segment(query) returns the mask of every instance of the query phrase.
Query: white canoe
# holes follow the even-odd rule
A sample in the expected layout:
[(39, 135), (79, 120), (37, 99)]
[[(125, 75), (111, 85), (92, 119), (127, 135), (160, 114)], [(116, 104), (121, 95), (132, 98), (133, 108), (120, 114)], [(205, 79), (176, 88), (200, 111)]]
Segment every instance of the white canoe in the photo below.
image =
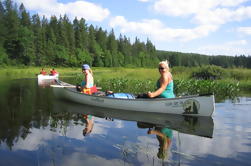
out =
[(44, 75), (40, 74), (36, 77), (38, 78), (38, 83), (40, 83), (46, 80), (53, 80), (58, 79), (59, 75), (60, 74), (52, 75)]
[(113, 98), (102, 96), (89, 95), (78, 92), (75, 87), (69, 84), (62, 83), (61, 85), (52, 85), (54, 93), (57, 97), (78, 103), (107, 108), (125, 110), (143, 112), (150, 112), (170, 114), (176, 114), (194, 116), (211, 116), (215, 109), (215, 104), (214, 95), (211, 94), (207, 95), (200, 95), (186, 96), (174, 98), (168, 98), (170, 99), (165, 98), (145, 99), (141, 98), (135, 99), (127, 99)]
[(92, 115), (96, 117), (108, 119), (116, 119), (129, 121), (133, 121), (137, 122), (137, 126), (140, 128), (151, 128), (156, 127), (167, 128), (175, 130), (187, 134), (212, 138), (213, 136), (214, 125), (213, 118), (209, 116), (188, 116), (171, 114), (153, 113), (138, 112), (132, 111), (114, 109), (98, 107), (88, 105), (84, 104), (80, 104), (68, 101), (62, 100), (55, 100), (53, 104), (53, 114), (58, 113), (60, 114), (65, 112), (73, 114), (79, 114)]
[(53, 79), (58, 79), (59, 75), (60, 74), (52, 75), (44, 75), (40, 74), (36, 77), (38, 77), (38, 80), (42, 80)]

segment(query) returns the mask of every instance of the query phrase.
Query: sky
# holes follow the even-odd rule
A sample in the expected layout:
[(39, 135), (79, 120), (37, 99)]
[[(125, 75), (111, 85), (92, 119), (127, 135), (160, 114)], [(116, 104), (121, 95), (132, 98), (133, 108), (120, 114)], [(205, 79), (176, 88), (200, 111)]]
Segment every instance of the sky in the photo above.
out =
[(158, 50), (173, 51), (189, 53), (197, 53), (209, 55), (226, 55), (230, 56), (241, 55), (251, 55), (251, 0), (13, 0), (14, 2), (23, 3), (27, 10), (32, 14), (44, 15), (49, 18), (52, 15), (60, 16), (66, 14), (72, 21), (75, 17), (80, 18), (85, 18), (87, 24), (101, 27), (109, 32), (113, 29), (117, 38), (121, 34), (130, 38), (131, 42), (134, 42), (136, 37), (145, 43), (149, 38)]

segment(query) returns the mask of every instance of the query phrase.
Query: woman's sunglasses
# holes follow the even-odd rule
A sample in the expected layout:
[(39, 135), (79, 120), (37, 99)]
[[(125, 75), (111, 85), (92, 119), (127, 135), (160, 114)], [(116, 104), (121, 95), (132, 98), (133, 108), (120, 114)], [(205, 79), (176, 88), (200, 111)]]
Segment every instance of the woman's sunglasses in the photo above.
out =
[(160, 67), (159, 66), (159, 70), (164, 70), (166, 68)]

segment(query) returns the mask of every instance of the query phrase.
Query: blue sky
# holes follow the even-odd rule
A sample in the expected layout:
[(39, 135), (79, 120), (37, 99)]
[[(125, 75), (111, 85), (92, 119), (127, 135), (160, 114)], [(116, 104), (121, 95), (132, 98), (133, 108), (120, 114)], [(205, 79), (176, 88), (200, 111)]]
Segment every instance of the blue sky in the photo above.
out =
[(251, 0), (41, 0), (13, 0), (18, 3), (22, 2), (30, 13), (36, 13), (50, 17), (52, 14), (57, 16), (67, 14), (71, 20), (75, 17), (86, 19), (88, 25), (92, 24), (95, 26), (101, 27), (109, 32), (113, 28), (117, 37), (121, 34), (129, 37), (133, 42), (137, 36), (142, 41), (146, 41), (147, 37), (152, 41), (156, 48), (160, 50), (198, 53), (210, 55), (227, 55), (232, 56), (244, 54), (245, 55), (251, 55)]

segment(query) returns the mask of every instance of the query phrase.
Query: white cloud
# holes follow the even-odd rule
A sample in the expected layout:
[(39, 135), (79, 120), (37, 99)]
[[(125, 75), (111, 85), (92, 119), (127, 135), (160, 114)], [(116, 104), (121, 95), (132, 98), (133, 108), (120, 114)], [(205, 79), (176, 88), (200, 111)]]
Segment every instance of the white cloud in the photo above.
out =
[(76, 17), (79, 18), (83, 18), (90, 21), (95, 21), (99, 22), (102, 21), (109, 16), (110, 13), (108, 9), (104, 8), (101, 6), (90, 2), (84, 1), (78, 1), (67, 3), (61, 3), (56, 0), (43, 0), (43, 3), (39, 0), (16, 0), (17, 2), (22, 3), (23, 3), (28, 10), (33, 10), (37, 12), (41, 15), (44, 15), (48, 17), (52, 15), (56, 15), (57, 16), (66, 14), (68, 17), (72, 19)]
[(193, 14), (200, 13), (206, 10), (207, 11), (213, 9), (217, 7), (233, 7), (249, 0), (202, 0), (204, 1), (198, 0), (158, 0), (154, 3), (153, 8), (154, 10), (162, 14), (164, 14), (174, 16), (185, 16)]
[(153, 6), (153, 9), (158, 13), (170, 16), (177, 16), (188, 17), (194, 22), (192, 23), (201, 24), (220, 25), (232, 21), (240, 21), (242, 20), (251, 18), (251, 7), (237, 7), (242, 3), (248, 1), (246, 0), (202, 0), (204, 1), (196, 0), (157, 0)]
[(225, 43), (227, 44), (224, 45), (233, 46), (243, 46), (247, 45), (247, 41), (245, 40), (239, 40), (235, 41), (231, 41)]
[(251, 17), (251, 7), (241, 7), (235, 10), (231, 10), (226, 8), (220, 8), (213, 10), (209, 11), (205, 11), (198, 13), (197, 14), (194, 18), (193, 16), (193, 22), (199, 24), (210, 24), (219, 25), (224, 24), (228, 22), (235, 21), (241, 21), (245, 19), (250, 19)]
[(149, 0), (139, 0), (137, 1), (144, 2), (149, 2)]
[(247, 35), (251, 35), (251, 27), (239, 27), (237, 30), (237, 32), (243, 33)]
[(156, 40), (163, 41), (169, 41), (174, 40), (183, 41), (187, 41), (206, 36), (211, 32), (215, 31), (217, 28), (217, 26), (209, 25), (203, 25), (190, 29), (185, 29), (179, 28), (181, 29), (176, 29), (168, 27), (165, 27), (163, 23), (160, 21), (156, 19), (146, 19), (142, 20), (139, 22), (130, 22), (126, 20), (123, 16), (119, 16), (112, 18), (110, 21), (110, 26), (114, 28), (119, 27), (120, 28), (122, 33), (131, 32), (139, 34), (147, 35)]
[(45, 145), (47, 145), (47, 141), (56, 138), (58, 135), (55, 133), (51, 132), (48, 128), (44, 129), (39, 129), (33, 128), (32, 127), (31, 132), (25, 139), (21, 139), (21, 136), (18, 140), (13, 147), (13, 150), (23, 150), (32, 151), (37, 150), (40, 146)]
[(159, 0), (154, 3), (153, 8), (156, 11), (162, 14), (173, 16), (185, 16), (189, 18), (191, 22), (198, 26), (191, 28), (172, 28), (164, 25), (160, 20), (156, 19), (143, 19), (139, 21), (129, 21), (123, 16), (116, 16), (110, 20), (110, 26), (114, 28), (120, 28), (120, 32), (125, 33), (132, 33), (144, 35), (152, 40), (161, 41), (180, 41), (184, 42), (208, 36), (209, 34), (218, 30), (220, 26), (228, 22), (235, 21), (240, 21), (251, 18), (251, 7), (239, 7), (240, 4), (248, 0), (206, 0), (202, 1), (198, 0)]
[(247, 48), (243, 47), (248, 45), (248, 42), (245, 40), (238, 40), (236, 41), (231, 41), (224, 43), (220, 45), (209, 45), (198, 48), (197, 51), (198, 52), (209, 55), (228, 55), (232, 56), (239, 55), (251, 55), (251, 49), (249, 48)]

